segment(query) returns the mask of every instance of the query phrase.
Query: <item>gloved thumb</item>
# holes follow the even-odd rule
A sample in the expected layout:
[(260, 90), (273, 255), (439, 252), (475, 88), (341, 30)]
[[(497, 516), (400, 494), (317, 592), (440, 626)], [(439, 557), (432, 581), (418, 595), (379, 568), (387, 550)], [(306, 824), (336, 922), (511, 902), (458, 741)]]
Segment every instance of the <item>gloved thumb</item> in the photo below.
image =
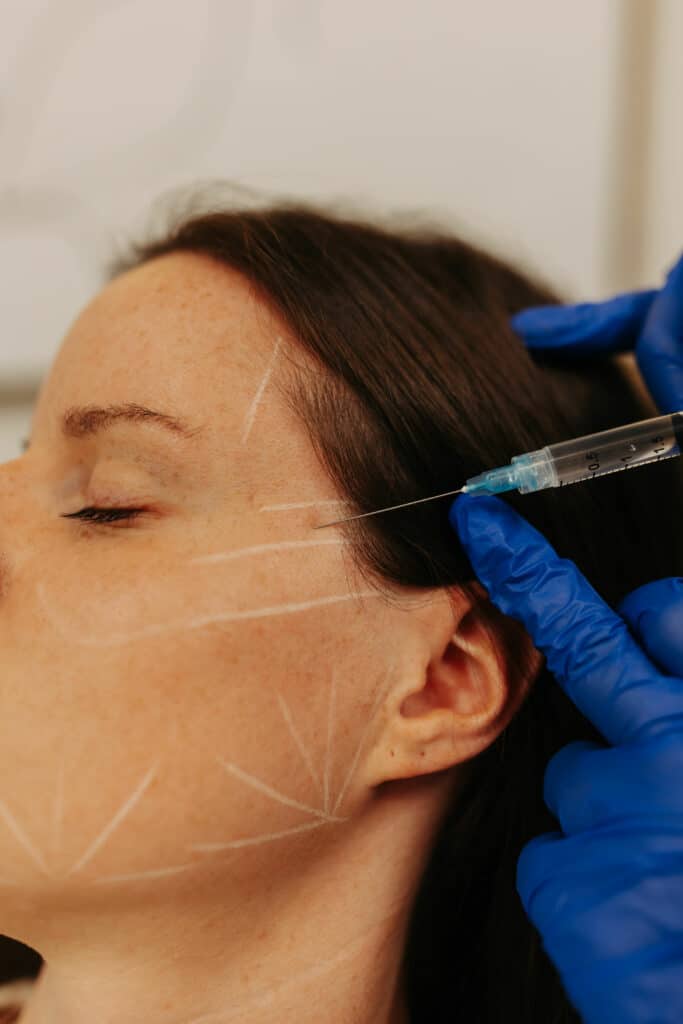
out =
[(544, 350), (562, 354), (572, 358), (587, 355), (597, 355), (633, 349), (658, 291), (651, 289), (619, 295), (606, 301), (568, 305), (551, 305), (526, 308), (511, 318), (512, 327), (530, 350)]
[(667, 577), (647, 583), (628, 594), (617, 607), (618, 613), (625, 619), (635, 636), (652, 660), (665, 672), (677, 677), (683, 677), (683, 577)]

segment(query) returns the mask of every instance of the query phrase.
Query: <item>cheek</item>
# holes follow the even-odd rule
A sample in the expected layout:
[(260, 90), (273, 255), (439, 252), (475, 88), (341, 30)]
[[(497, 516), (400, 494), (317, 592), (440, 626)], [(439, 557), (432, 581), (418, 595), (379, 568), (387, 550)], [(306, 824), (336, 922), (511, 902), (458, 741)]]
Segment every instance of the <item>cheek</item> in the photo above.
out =
[[(267, 564), (252, 557), (223, 563), (187, 563), (155, 580), (138, 570), (128, 579), (110, 577), (87, 605), (74, 603), (85, 591), (83, 579), (55, 600), (46, 584), (42, 594), (45, 613), (56, 631), (50, 639), (51, 658), (36, 659), (32, 666), (42, 688), (30, 701), (17, 699), (9, 754), (22, 769), (24, 807), (35, 807), (33, 826), (46, 842), (57, 764), (68, 796), (63, 802), (59, 864), (73, 864), (87, 836), (96, 836), (110, 820), (119, 822), (80, 870), (94, 879), (121, 872), (203, 862), (226, 856), (249, 856), (276, 837), (320, 831), (342, 816), (376, 701), (386, 681), (388, 635), (380, 602), (349, 590), (337, 556), (307, 559), (294, 550), (269, 553)], [(24, 745), (38, 714), (45, 724), (29, 753)]]
[(112, 557), (82, 562), (77, 574), (62, 573), (57, 580), (39, 579), (35, 592), (43, 615), (63, 640), (78, 646), (106, 647), (128, 644), (139, 639), (168, 632), (195, 630), (209, 631), (222, 630), (234, 623), (253, 621), (305, 611), (311, 608), (356, 600), (340, 556), (342, 540), (309, 542), (293, 541), (248, 545), (236, 550), (183, 558), (173, 565), (140, 557), (127, 557), (122, 566)]

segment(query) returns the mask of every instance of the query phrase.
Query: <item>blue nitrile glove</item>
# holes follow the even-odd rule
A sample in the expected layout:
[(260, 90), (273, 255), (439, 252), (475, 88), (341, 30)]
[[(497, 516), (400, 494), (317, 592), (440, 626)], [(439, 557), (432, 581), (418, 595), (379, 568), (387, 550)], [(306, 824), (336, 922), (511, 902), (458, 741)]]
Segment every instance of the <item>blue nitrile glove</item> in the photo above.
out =
[[(569, 559), (561, 559), (541, 534), (501, 499), (463, 494), (454, 501), (449, 514), (478, 577), (495, 605), (524, 625), (564, 691), (603, 734), (608, 746), (583, 741), (567, 744), (550, 759), (544, 778), (544, 799), (562, 827), (526, 843), (518, 860), (517, 887), (526, 912), (535, 926), (571, 1000), (586, 1024), (669, 1024), (683, 1022), (683, 578), (660, 579), (635, 590), (613, 612)], [(614, 351), (635, 344), (642, 375), (664, 412), (683, 408), (683, 259), (673, 268), (662, 291), (645, 299), (627, 296), (593, 307), (557, 307), (551, 333), (567, 351)], [(517, 315), (514, 325), (526, 336), (534, 310)], [(565, 340), (582, 320), (581, 334)], [(605, 343), (598, 326), (609, 323)]]
[(451, 516), (474, 569), (495, 606), (523, 623), (565, 692), (612, 746), (583, 741), (567, 744), (550, 759), (544, 777), (544, 798), (562, 829), (535, 837), (523, 847), (517, 866), (517, 888), (527, 915), (540, 933), (545, 950), (559, 972), (566, 993), (587, 1024), (679, 1024), (683, 1019), (683, 579), (662, 579), (635, 590), (620, 606), (621, 616), (609, 608), (570, 560), (560, 558), (541, 534), (499, 498), (462, 495), (454, 501)]
[(650, 290), (621, 295), (601, 303), (586, 303), (570, 306), (557, 305), (535, 307), (521, 311), (512, 318), (512, 325), (531, 351), (550, 351), (571, 357), (635, 349), (635, 356), (643, 378), (662, 413), (683, 410), (683, 258), (682, 256), (668, 274), (665, 285), (661, 291)]

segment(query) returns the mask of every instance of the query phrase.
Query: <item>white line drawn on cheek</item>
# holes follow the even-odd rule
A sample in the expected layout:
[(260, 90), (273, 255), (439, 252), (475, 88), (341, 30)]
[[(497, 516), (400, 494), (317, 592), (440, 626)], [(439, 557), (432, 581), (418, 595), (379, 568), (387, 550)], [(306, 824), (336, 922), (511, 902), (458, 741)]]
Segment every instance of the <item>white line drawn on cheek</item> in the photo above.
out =
[(160, 759), (158, 759), (124, 804), (116, 813), (109, 823), (96, 838), (77, 863), (70, 868), (65, 877), (67, 877), (82, 869), (120, 824), (140, 799), (150, 784), (160, 764)]
[(194, 843), (189, 845), (189, 850), (210, 853), (256, 845), (316, 829), (328, 824), (346, 822), (347, 818), (329, 814), (325, 808), (319, 809), (302, 803), (281, 793), (254, 776), (242, 770), (236, 765), (224, 762), (219, 758), (215, 758), (223, 767), (241, 781), (277, 802), (300, 810), (316, 819), (312, 822), (303, 823), (280, 831), (244, 837), (235, 840)]
[(332, 814), (336, 814), (341, 804), (354, 775), (363, 747), (378, 708), (382, 700), (388, 693), (394, 681), (393, 672), (398, 658), (394, 657), (385, 673), (384, 682), (379, 685), (360, 737), (352, 760), (332, 809)]
[(283, 696), (279, 693), (276, 693), (278, 704), (282, 713), (290, 733), (299, 751), (311, 777), (322, 796), (322, 784), (315, 768), (310, 754), (304, 745), (302, 740), (295, 726), (288, 706)]
[[(355, 770), (377, 708), (393, 683), (393, 669), (397, 660), (394, 656), (379, 684), (353, 757), (338, 795), (331, 811), (331, 775), (337, 688), (336, 669), (332, 668), (328, 708), (326, 744), (323, 777), (323, 808), (319, 809), (302, 803), (274, 789), (236, 765), (215, 759), (236, 778), (280, 803), (302, 810), (319, 820), (280, 831), (223, 842), (210, 842), (190, 845), (191, 850), (205, 852), (214, 852), (260, 844), (320, 827), (328, 823), (349, 821), (348, 816), (338, 816), (336, 812), (342, 802)], [(278, 700), (285, 719), (312, 777), (317, 783), (318, 777), (311, 759), (302, 742), (284, 698), (278, 693)]]
[(301, 803), (272, 788), (234, 764), (226, 763), (219, 758), (215, 759), (236, 778), (280, 803), (302, 810), (318, 820), (273, 833), (269, 833), (222, 842), (208, 842), (190, 845), (189, 849), (208, 853), (260, 844), (320, 827), (328, 823), (349, 821), (348, 816), (338, 816), (336, 812), (341, 804), (350, 784), (377, 709), (393, 683), (393, 670), (398, 658), (394, 656), (380, 681), (353, 757), (331, 811), (330, 783), (334, 727), (334, 713), (336, 705), (336, 674), (333, 668), (329, 698), (323, 788), (323, 809), (318, 809)]
[(224, 842), (193, 844), (192, 849), (204, 852), (214, 852), (245, 847), (273, 841), (296, 834), (320, 828), (327, 823), (322, 820), (306, 823), (276, 832)]
[(0, 799), (0, 815), (4, 820), (8, 828), (12, 833), (20, 844), (28, 853), (31, 858), (44, 874), (50, 876), (50, 871), (42, 855), (29, 838), (11, 813), (7, 808), (4, 802)]
[(286, 550), (322, 546), (348, 546), (349, 542), (341, 538), (332, 538), (323, 540), (297, 540), (265, 543), (231, 551), (226, 551), (198, 556), (187, 560), (187, 564), (206, 564), (217, 563), (272, 551)]
[(258, 408), (262, 400), (264, 392), (273, 369), (276, 358), (282, 343), (282, 338), (278, 337), (263, 378), (252, 401), (245, 417), (241, 440), (242, 445), (246, 443), (252, 428)]
[[(332, 751), (336, 687), (336, 674), (333, 668), (331, 680), (323, 779), (323, 808), (317, 808), (290, 797), (242, 769), (238, 765), (215, 758), (218, 763), (235, 778), (278, 803), (295, 808), (317, 820), (276, 832), (244, 837), (234, 840), (193, 844), (189, 848), (194, 851), (212, 852), (254, 845), (317, 828), (325, 824), (345, 822), (350, 819), (330, 813), (330, 770)], [(281, 704), (281, 709), (286, 708), (286, 720), (311, 774), (317, 779), (317, 774), (298, 734), (284, 699), (278, 694)]]
[(52, 842), (53, 858), (56, 862), (60, 856), (61, 848), (61, 837), (63, 821), (63, 795), (64, 781), (65, 759), (63, 753), (60, 761), (57, 779), (57, 792), (54, 803), (52, 821)]
[(174, 631), (201, 629), (217, 624), (271, 617), (284, 614), (292, 614), (314, 608), (361, 598), (378, 598), (383, 596), (375, 591), (361, 591), (323, 597), (301, 602), (294, 602), (237, 612), (210, 615), (188, 620), (184, 619), (146, 627), (136, 631), (111, 633), (104, 637), (84, 637), (77, 631), (70, 630), (59, 618), (52, 607), (48, 603), (43, 582), (39, 581), (36, 585), (36, 593), (46, 615), (63, 638), (78, 646), (116, 646), (125, 645), (150, 636), (155, 636)]
[[(329, 812), (329, 775), (331, 762), (333, 710), (336, 700), (336, 684), (334, 674), (331, 683), (328, 713), (328, 732), (325, 759), (325, 771), (328, 782), (323, 808), (319, 809), (290, 798), (234, 765), (216, 760), (234, 776), (278, 802), (301, 810), (315, 819), (280, 831), (223, 842), (209, 842), (190, 845), (190, 849), (206, 853), (239, 849), (272, 841), (320, 828), (327, 824), (348, 821), (348, 817), (338, 816), (336, 812), (341, 804), (351, 781), (377, 708), (393, 682), (393, 671), (397, 657), (385, 671), (383, 683), (379, 684), (353, 757), (331, 812)], [(51, 872), (40, 853), (2, 801), (0, 801), (0, 813), (8, 827), (44, 874), (51, 878), (69, 877), (84, 866), (105, 843), (141, 798), (151, 782), (160, 764), (159, 758), (130, 796), (88, 848), (77, 863), (65, 874)], [(100, 876), (84, 884), (98, 885), (166, 877), (196, 868), (196, 862), (133, 873)], [(53, 821), (61, 817), (61, 805), (63, 784), (59, 781)], [(0, 877), (0, 885), (7, 887), (19, 887), (19, 882)]]
[[(32, 859), (45, 875), (52, 879), (64, 879), (82, 869), (85, 865), (106, 842), (141, 798), (151, 782), (158, 769), (161, 759), (158, 759), (110, 821), (90, 845), (80, 859), (66, 872), (57, 872), (49, 868), (40, 852), (28, 837), (4, 803), (0, 799), (0, 814), (4, 819), (10, 831), (29, 854)], [(53, 820), (61, 813), (61, 805), (62, 784), (60, 781)], [(3, 880), (3, 884), (15, 886), (20, 883)]]
[[(242, 837), (227, 843), (198, 844), (189, 848), (206, 851), (220, 849), (238, 848), (265, 842), (317, 828), (329, 823), (350, 820), (336, 814), (355, 770), (368, 731), (384, 689), (380, 683), (352, 762), (330, 814), (330, 776), (336, 691), (336, 683), (333, 676), (331, 683), (323, 789), (323, 809), (304, 804), (281, 793), (234, 765), (223, 763), (223, 767), (243, 782), (256, 788), (276, 801), (300, 810), (317, 819), (279, 832), (250, 837)], [(122, 807), (82, 856), (65, 875), (57, 875), (49, 870), (42, 856), (1, 800), (0, 813), (4, 818), (8, 827), (41, 870), (50, 877), (66, 877), (82, 869), (105, 843), (140, 799), (151, 782), (160, 762), (156, 762)], [(193, 868), (197, 864), (186, 864), (154, 870), (102, 877), (85, 884), (104, 884), (117, 881), (161, 877)], [(275, 606), (277, 612), (314, 607), (334, 601), (347, 600), (359, 597), (382, 597), (382, 593), (372, 590), (310, 601), (295, 605)], [(63, 770), (62, 766), (53, 816), (53, 841), (56, 846), (61, 829), (63, 791)], [(228, 618), (258, 617), (265, 612), (272, 614), (272, 609), (259, 610), (233, 614)], [(46, 603), (40, 582), (36, 588), (48, 614), (52, 614)], [(288, 725), (294, 737), (298, 736), (290, 713)], [(176, 628), (174, 624), (152, 628), (158, 632)], [(200, 620), (200, 623), (222, 621), (223, 616)], [(0, 884), (16, 886), (20, 884), (6, 879), (0, 879)], [(198, 628), (185, 622), (180, 628)], [(316, 780), (317, 776), (311, 761), (312, 775)], [(302, 755), (306, 761), (305, 749), (301, 743)], [(129, 634), (121, 642), (129, 642)], [(281, 711), (287, 705), (280, 703)], [(152, 630), (144, 630), (143, 636)]]
[(194, 863), (187, 864), (168, 868), (132, 873), (106, 876), (102, 876), (87, 884), (94, 885), (110, 884), (116, 882), (122, 882), (135, 881), (167, 877), (195, 867)]
[(219, 757), (215, 759), (224, 769), (244, 783), (271, 798), (275, 801), (302, 811), (326, 822), (336, 822), (346, 820), (329, 815), (326, 808), (319, 809), (289, 797), (275, 789), (233, 763), (224, 761)]
[(331, 671), (330, 693), (329, 700), (327, 722), (327, 731), (323, 786), (324, 811), (329, 814), (330, 795), (329, 797), (332, 750), (334, 727), (334, 720), (336, 689), (336, 673), (334, 665)]
[[(44, 581), (36, 582), (35, 589), (39, 601), (47, 617), (63, 638), (79, 646), (115, 646), (127, 644), (148, 636), (157, 636), (171, 631), (201, 629), (220, 623), (253, 619), (283, 614), (290, 614), (329, 604), (365, 597), (378, 598), (380, 594), (373, 590), (355, 592), (314, 599), (302, 602), (288, 602), (278, 605), (238, 612), (211, 615), (189, 620), (185, 619), (150, 625), (141, 629), (123, 632), (110, 632), (105, 637), (82, 634), (80, 630), (69, 629), (62, 617), (48, 601)], [(188, 564), (220, 562), (275, 551), (322, 546), (348, 546), (348, 542), (342, 538), (315, 540), (274, 542), (205, 555), (185, 560)]]

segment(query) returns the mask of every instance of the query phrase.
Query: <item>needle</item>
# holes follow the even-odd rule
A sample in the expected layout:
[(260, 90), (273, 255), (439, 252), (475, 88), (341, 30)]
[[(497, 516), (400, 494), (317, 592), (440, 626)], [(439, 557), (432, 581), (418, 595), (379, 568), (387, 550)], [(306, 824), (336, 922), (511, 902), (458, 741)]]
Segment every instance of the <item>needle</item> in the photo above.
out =
[(442, 497), (461, 493), (463, 488), (453, 491), (451, 491), (425, 498), (365, 513), (341, 519), (326, 523), (313, 527), (314, 529), (318, 529), (361, 518), (378, 514), (384, 512), (406, 507), (424, 502), (435, 500)]

